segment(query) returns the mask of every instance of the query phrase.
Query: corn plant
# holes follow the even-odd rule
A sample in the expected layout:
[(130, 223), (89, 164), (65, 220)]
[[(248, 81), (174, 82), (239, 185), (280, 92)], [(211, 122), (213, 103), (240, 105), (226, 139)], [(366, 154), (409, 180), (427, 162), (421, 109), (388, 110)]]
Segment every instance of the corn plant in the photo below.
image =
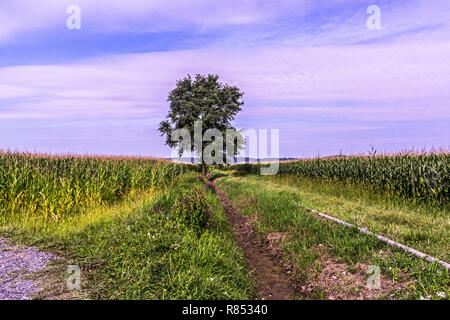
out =
[[(447, 152), (437, 153), (424, 153), (416, 154), (411, 152), (394, 155), (364, 156), (320, 158), (288, 162), (281, 162), (278, 173), (280, 175), (300, 175), (304, 177), (331, 180), (336, 180), (361, 183), (390, 193), (420, 201), (431, 201), (437, 203), (450, 204), (450, 156)], [(239, 164), (231, 167), (244, 172), (258, 174), (263, 164)]]
[(23, 153), (0, 152), (0, 218), (13, 215), (22, 212), (32, 215), (39, 215), (56, 220), (65, 215), (72, 214), (82, 207), (93, 205), (113, 203), (120, 200), (131, 191), (152, 188), (163, 188), (172, 185), (178, 176), (189, 170), (194, 170), (193, 166), (152, 159), (138, 158), (89, 157), (71, 156), (47, 156)]

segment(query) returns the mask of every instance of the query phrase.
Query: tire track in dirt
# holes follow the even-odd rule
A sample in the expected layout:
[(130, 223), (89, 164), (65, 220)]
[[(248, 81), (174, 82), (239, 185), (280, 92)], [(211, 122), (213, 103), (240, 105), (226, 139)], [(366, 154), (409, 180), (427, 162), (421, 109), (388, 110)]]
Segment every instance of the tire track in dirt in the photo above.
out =
[(231, 226), (232, 227), (236, 242), (242, 249), (249, 269), (253, 270), (252, 275), (257, 292), (258, 298), (268, 300), (289, 300), (298, 298), (299, 294), (297, 287), (286, 272), (280, 260), (257, 236), (250, 221), (241, 215), (238, 209), (233, 206), (226, 193), (221, 190), (214, 181), (205, 183), (207, 187), (212, 189), (217, 194)]

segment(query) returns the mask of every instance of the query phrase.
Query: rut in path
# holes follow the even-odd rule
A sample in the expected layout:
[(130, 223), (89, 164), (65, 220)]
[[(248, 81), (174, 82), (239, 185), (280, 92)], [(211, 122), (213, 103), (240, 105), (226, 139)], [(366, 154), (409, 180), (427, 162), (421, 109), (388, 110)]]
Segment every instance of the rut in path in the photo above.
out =
[(251, 223), (234, 208), (225, 192), (221, 191), (214, 181), (205, 184), (216, 192), (225, 211), (230, 224), (233, 230), (236, 242), (242, 249), (249, 268), (254, 270), (253, 275), (254, 283), (258, 294), (258, 298), (269, 300), (284, 300), (295, 299), (298, 295), (295, 290), (295, 286), (279, 261), (267, 247), (263, 245), (254, 231)]

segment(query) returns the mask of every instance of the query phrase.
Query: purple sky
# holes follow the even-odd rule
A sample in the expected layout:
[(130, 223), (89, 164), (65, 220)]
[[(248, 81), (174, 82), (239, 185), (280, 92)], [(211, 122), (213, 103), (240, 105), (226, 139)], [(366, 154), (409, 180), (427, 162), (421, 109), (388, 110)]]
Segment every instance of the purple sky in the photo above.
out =
[[(446, 0), (377, 1), (335, 0), (314, 1), (310, 0), (251, 1), (239, 0), (216, 1), (198, 0), (153, 1), (81, 0), (2, 0), (0, 4), (0, 148), (57, 153), (125, 154), (169, 157), (171, 153), (156, 130), (168, 111), (167, 95), (177, 80), (191, 73), (218, 73), (223, 81), (240, 87), (245, 93), (245, 105), (235, 121), (236, 126), (245, 129), (280, 129), (280, 157), (296, 157), (366, 152), (373, 146), (381, 151), (396, 151), (413, 148), (450, 147), (450, 2)], [(73, 3), (81, 8), (81, 30), (68, 30), (66, 9)], [(381, 9), (381, 30), (369, 30), (366, 26), (368, 5), (378, 5)]]

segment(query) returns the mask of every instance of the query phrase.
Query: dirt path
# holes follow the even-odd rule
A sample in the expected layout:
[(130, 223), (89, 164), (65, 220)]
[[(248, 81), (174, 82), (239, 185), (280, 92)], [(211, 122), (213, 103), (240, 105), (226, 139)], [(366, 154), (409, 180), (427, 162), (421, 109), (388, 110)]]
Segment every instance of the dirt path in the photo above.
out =
[[(321, 268), (316, 270), (312, 265), (302, 272), (307, 273), (307, 277), (293, 277), (295, 267), (288, 261), (283, 261), (279, 240), (289, 236), (288, 234), (274, 233), (267, 235), (266, 239), (260, 239), (254, 231), (252, 222), (240, 214), (239, 210), (233, 206), (226, 193), (219, 188), (214, 181), (206, 183), (208, 187), (214, 190), (218, 196), (234, 232), (237, 244), (242, 248), (249, 268), (253, 270), (254, 281), (256, 285), (258, 296), (265, 299), (293, 299), (297, 298), (308, 299), (347, 300), (386, 299), (392, 299), (409, 284), (414, 285), (404, 273), (399, 271), (397, 279), (381, 274), (379, 278), (379, 287), (371, 288), (367, 286), (369, 278), (368, 271), (370, 266), (360, 262), (350, 266), (340, 261), (330, 250), (326, 245), (320, 244), (314, 249), (318, 256), (316, 261)], [(327, 219), (323, 223), (330, 223)], [(383, 253), (388, 255), (389, 251)]]
[(235, 236), (236, 242), (242, 249), (249, 268), (254, 270), (253, 277), (257, 292), (259, 298), (269, 300), (285, 300), (294, 299), (299, 296), (296, 286), (284, 269), (279, 257), (276, 257), (272, 251), (259, 239), (253, 229), (251, 222), (241, 215), (238, 209), (234, 208), (225, 192), (221, 191), (214, 181), (205, 184), (216, 192), (225, 211)]

